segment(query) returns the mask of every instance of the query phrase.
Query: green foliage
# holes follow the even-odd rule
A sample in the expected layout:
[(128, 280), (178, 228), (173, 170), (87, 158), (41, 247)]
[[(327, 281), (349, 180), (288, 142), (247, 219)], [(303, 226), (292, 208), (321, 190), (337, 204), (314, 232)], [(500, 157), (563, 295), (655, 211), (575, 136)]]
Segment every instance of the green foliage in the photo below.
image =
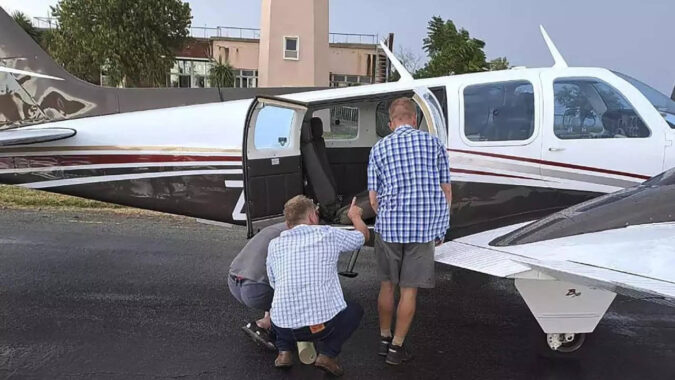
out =
[(223, 63), (218, 60), (210, 70), (209, 75), (210, 83), (212, 87), (234, 87), (234, 75), (232, 66), (227, 62)]
[(462, 28), (458, 29), (451, 20), (444, 20), (440, 17), (435, 16), (429, 21), (427, 37), (423, 41), (423, 47), (429, 57), (429, 62), (414, 74), (415, 78), (425, 78), (492, 70), (505, 69), (509, 67), (508, 59), (504, 58), (498, 58), (489, 62), (486, 61), (486, 56), (484, 52), (485, 42), (471, 37), (468, 31)]
[(426, 66), (417, 72), (417, 76), (423, 78), (482, 71), (487, 67), (485, 54), (483, 50), (485, 43), (480, 40), (470, 37), (469, 32), (464, 29), (457, 29), (454, 23), (450, 20), (445, 21), (440, 17), (434, 16), (428, 25), (428, 35), (423, 41), (423, 47), (430, 59)]
[(166, 74), (173, 64), (175, 51), (179, 50), (187, 40), (191, 17), (190, 5), (179, 0), (148, 0), (138, 1), (116, 0), (62, 0), (51, 10), (59, 23), (59, 27), (52, 35), (48, 44), (51, 55), (68, 70), (81, 78), (97, 84), (102, 66), (112, 85), (123, 83), (129, 87), (162, 86), (166, 84)]
[(506, 57), (498, 57), (488, 62), (488, 68), (490, 71), (505, 70), (509, 69), (510, 68), (510, 64)]
[(33, 26), (28, 16), (22, 12), (16, 10), (12, 15), (12, 17), (17, 24), (34, 40), (39, 43), (40, 42), (41, 34), (39, 30)]

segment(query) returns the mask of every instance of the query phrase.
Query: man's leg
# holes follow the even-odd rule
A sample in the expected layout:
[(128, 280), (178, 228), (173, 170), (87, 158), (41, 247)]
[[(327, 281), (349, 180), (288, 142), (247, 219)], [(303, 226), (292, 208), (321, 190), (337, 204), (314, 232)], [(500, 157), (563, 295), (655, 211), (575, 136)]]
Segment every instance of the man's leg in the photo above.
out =
[(332, 326), (333, 331), (325, 337), (320, 339), (321, 343), (320, 353), (331, 358), (337, 357), (341, 351), (343, 345), (358, 327), (363, 316), (364, 312), (362, 307), (357, 302), (347, 302), (347, 307), (339, 313), (329, 322)]
[(380, 291), (378, 297), (378, 313), (379, 317), (380, 333), (382, 337), (391, 337), (391, 329), (394, 310), (395, 298), (394, 293), (395, 289), (393, 283), (390, 281), (381, 281)]
[(269, 313), (273, 296), (273, 289), (268, 285), (264, 283), (259, 283), (248, 280), (242, 280), (241, 291), (240, 290), (242, 302), (247, 306), (254, 309), (265, 311), (265, 316), (261, 319), (250, 323), (244, 326), (244, 331), (256, 342), (262, 344), (270, 350), (275, 350), (273, 335), (271, 329), (271, 323)]
[(280, 368), (290, 367), (293, 363), (293, 352), (295, 348), (296, 341), (292, 329), (281, 328), (272, 324), (272, 328), (275, 332), (276, 338), (275, 344), (278, 349), (279, 353), (275, 361), (275, 367)]
[(392, 344), (398, 346), (402, 346), (406, 336), (410, 328), (416, 309), (416, 304), (417, 288), (402, 288), (400, 290), (400, 297), (397, 310), (397, 317), (395, 331)]

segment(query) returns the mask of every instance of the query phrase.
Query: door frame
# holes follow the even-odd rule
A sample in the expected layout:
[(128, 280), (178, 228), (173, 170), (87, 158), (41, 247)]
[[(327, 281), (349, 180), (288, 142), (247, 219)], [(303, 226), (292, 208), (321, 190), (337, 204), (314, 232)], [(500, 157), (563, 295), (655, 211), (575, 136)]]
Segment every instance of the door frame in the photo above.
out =
[[(299, 112), (304, 107), (301, 117), (299, 119), (300, 123), (300, 127), (297, 132), (293, 132), (293, 129), (296, 125), (298, 119), (294, 119), (290, 138), (294, 138), (296, 145), (300, 140), (300, 130), (305, 115), (308, 109), (307, 103), (277, 97), (265, 96), (257, 96), (250, 105), (246, 116), (243, 132), (242, 153), (243, 175), (244, 193), (246, 212), (246, 217), (247, 233), (249, 238), (254, 235), (254, 223), (251, 214), (249, 205), (251, 201), (250, 197), (251, 191), (249, 177), (250, 173), (249, 160), (254, 160), (263, 159), (266, 157), (257, 157), (249, 158), (249, 143), (252, 136), (250, 138), (251, 133), (255, 133), (255, 128), (252, 128), (251, 123), (255, 114), (259, 104), (264, 103), (270, 103), (282, 106), (287, 105)], [(279, 215), (273, 215), (268, 218), (272, 223), (278, 220)], [(269, 157), (271, 159), (280, 157), (274, 154)], [(263, 224), (266, 224), (262, 218)], [(295, 117), (297, 118), (297, 112)]]

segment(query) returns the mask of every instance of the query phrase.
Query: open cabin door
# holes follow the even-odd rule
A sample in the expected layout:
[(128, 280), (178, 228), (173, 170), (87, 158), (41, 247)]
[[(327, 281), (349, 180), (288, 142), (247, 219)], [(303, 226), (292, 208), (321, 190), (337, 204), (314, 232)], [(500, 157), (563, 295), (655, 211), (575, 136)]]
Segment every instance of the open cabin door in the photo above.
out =
[(422, 87), (414, 89), (414, 94), (413, 99), (420, 108), (424, 116), (424, 120), (429, 133), (438, 137), (447, 148), (448, 141), (447, 138), (447, 123), (445, 119), (442, 107), (435, 95), (427, 88)]
[(253, 236), (261, 229), (269, 225), (283, 221), (283, 206), (288, 199), (303, 193), (303, 182), (300, 146), (300, 131), (307, 108), (305, 104), (276, 98), (267, 98), (259, 97), (254, 100), (249, 110), (244, 131), (243, 151), (244, 169), (244, 182), (248, 236)]

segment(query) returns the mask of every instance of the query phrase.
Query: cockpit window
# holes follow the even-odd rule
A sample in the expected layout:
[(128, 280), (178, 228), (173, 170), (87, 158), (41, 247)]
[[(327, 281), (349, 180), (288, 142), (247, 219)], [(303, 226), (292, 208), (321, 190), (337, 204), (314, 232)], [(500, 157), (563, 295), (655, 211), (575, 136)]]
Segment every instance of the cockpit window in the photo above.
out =
[(618, 72), (613, 72), (618, 76), (627, 81), (642, 93), (662, 115), (664, 117), (671, 128), (675, 129), (675, 101), (669, 98), (657, 90), (638, 80), (629, 76)]
[(645, 123), (626, 99), (615, 89), (602, 81), (594, 79), (573, 78), (575, 79), (559, 79), (554, 82), (555, 109), (554, 130), (556, 136), (561, 139), (634, 138), (640, 138), (649, 137), (651, 133)]

